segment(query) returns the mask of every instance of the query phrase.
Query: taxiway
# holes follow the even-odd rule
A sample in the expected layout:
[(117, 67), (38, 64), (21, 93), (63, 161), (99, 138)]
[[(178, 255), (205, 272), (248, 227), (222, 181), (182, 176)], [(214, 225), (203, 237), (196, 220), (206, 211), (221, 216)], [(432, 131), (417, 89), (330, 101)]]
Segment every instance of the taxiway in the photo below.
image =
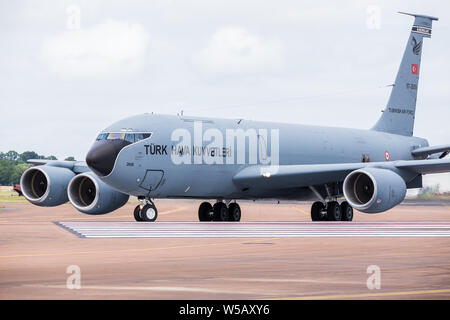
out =
[[(21, 203), (2, 204), (0, 211), (0, 299), (7, 299), (433, 299), (437, 298), (450, 299), (450, 205), (446, 203), (406, 203), (387, 212), (375, 215), (355, 213), (354, 223), (328, 223), (320, 224), (309, 222), (309, 204), (303, 203), (273, 204), (241, 203), (243, 218), (241, 223), (195, 223), (198, 201), (158, 201), (159, 214), (158, 223), (135, 223), (131, 212), (134, 205), (130, 204), (110, 214), (102, 216), (85, 216), (68, 205), (52, 208), (43, 208)], [(368, 277), (367, 268), (374, 265), (381, 269), (381, 289), (369, 290), (366, 285)], [(67, 289), (66, 282), (69, 276), (67, 268), (73, 265), (79, 266), (81, 273), (81, 289)]]

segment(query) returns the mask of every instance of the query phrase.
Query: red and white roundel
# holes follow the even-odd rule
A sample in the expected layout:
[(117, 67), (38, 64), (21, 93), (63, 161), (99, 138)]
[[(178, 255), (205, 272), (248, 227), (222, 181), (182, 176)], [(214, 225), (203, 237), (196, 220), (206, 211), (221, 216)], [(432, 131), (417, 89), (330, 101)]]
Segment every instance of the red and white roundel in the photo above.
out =
[(385, 153), (385, 157), (386, 161), (389, 161), (390, 159), (390, 155), (388, 151), (386, 149)]

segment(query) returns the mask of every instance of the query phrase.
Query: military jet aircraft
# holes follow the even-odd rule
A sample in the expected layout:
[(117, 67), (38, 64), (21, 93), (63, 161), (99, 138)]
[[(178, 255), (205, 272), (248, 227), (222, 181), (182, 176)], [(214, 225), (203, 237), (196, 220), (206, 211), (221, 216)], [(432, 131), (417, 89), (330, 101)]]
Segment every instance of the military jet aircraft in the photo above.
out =
[(434, 17), (408, 13), (414, 18), (414, 22), (388, 103), (380, 118), (371, 129), (365, 130), (254, 121), (149, 114), (143, 114), (120, 120), (100, 132), (83, 162), (32, 160), (37, 165), (25, 171), (20, 182), (24, 196), (32, 203), (41, 206), (57, 206), (69, 200), (76, 209), (87, 214), (103, 214), (116, 210), (127, 202), (130, 195), (136, 196), (142, 203), (133, 210), (136, 221), (156, 221), (158, 212), (153, 200), (163, 198), (208, 200), (201, 203), (198, 210), (199, 221), (240, 221), (241, 209), (236, 201), (241, 199), (316, 200), (311, 207), (312, 221), (352, 221), (354, 208), (365, 213), (379, 213), (394, 207), (404, 200), (408, 188), (422, 188), (422, 175), (450, 171), (450, 160), (444, 157), (450, 152), (450, 145), (430, 146), (426, 139), (413, 136), (416, 102), (424, 37), (430, 39)]

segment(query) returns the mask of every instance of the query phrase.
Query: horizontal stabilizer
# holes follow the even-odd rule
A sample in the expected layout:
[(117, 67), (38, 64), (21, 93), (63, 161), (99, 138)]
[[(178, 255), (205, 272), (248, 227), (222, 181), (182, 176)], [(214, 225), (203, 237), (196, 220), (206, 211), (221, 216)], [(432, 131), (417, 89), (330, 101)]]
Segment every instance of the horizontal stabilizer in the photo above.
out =
[(433, 146), (418, 148), (412, 151), (412, 155), (416, 157), (425, 157), (429, 155), (440, 153), (442, 153), (439, 157), (439, 158), (443, 158), (444, 157), (449, 153), (450, 153), (450, 144), (446, 144), (448, 145), (443, 145)]
[(400, 169), (405, 169), (405, 170), (419, 174), (429, 174), (450, 172), (450, 159), (434, 159), (430, 160), (404, 160), (396, 161), (392, 162), (395, 168)]

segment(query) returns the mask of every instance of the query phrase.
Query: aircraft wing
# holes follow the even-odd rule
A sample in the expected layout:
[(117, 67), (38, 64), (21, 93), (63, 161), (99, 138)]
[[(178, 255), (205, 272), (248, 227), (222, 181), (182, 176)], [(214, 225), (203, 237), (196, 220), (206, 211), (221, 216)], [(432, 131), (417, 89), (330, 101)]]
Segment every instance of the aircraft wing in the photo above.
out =
[(30, 159), (26, 162), (37, 165), (45, 165), (59, 167), (66, 168), (71, 170), (75, 173), (82, 173), (90, 170), (89, 169), (84, 161), (63, 161), (57, 160), (35, 159)]
[(254, 166), (245, 168), (239, 172), (233, 177), (233, 181), (238, 185), (242, 187), (259, 187), (272, 189), (273, 188), (291, 188), (309, 186), (341, 181), (352, 171), (366, 167), (372, 167), (383, 168), (391, 170), (406, 170), (413, 174), (420, 174), (441, 173), (450, 171), (450, 159), (435, 159), (431, 160), (401, 160), (389, 162), (348, 163), (342, 164), (319, 164), (297, 165), (263, 166)]

